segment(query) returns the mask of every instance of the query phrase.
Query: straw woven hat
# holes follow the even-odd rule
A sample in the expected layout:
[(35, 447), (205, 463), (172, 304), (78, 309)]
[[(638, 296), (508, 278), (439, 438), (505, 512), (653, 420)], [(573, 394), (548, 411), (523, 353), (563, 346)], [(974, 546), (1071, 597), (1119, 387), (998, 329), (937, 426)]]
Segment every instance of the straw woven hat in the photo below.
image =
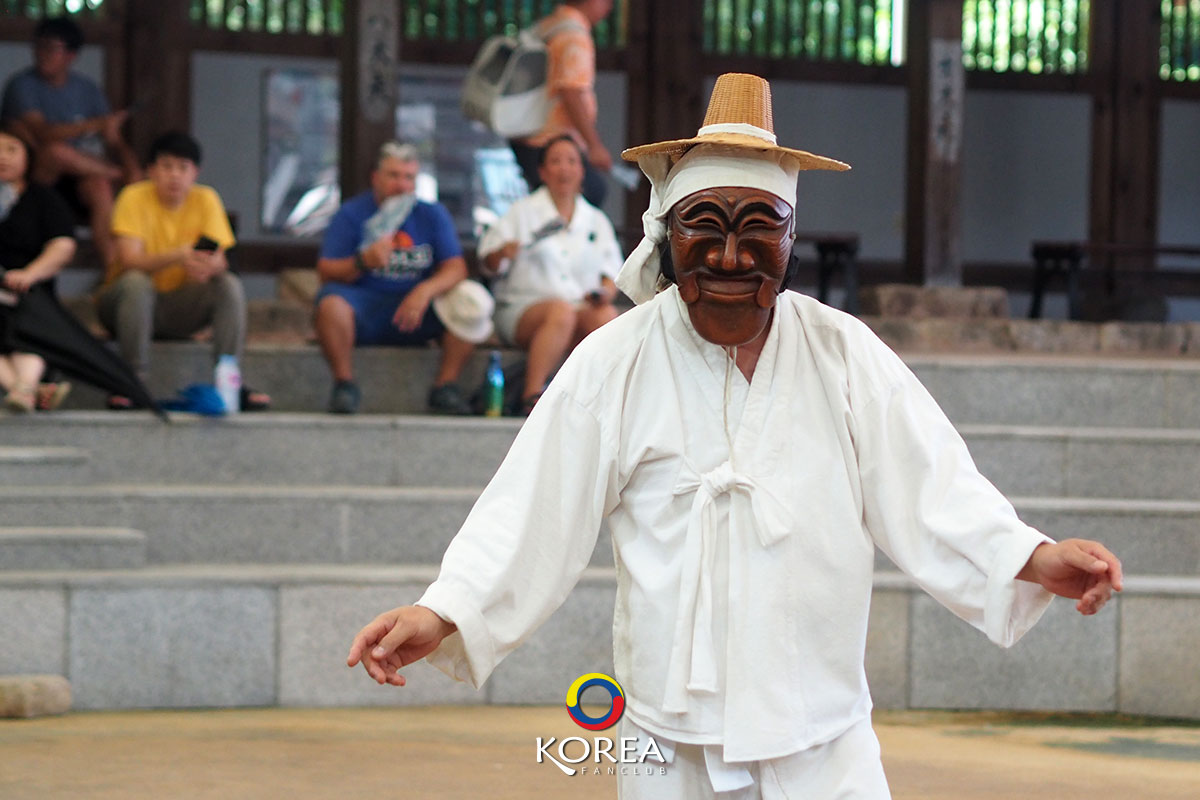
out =
[(820, 169), (842, 171), (850, 169), (849, 164), (801, 150), (779, 146), (775, 140), (770, 87), (767, 81), (759, 76), (740, 73), (726, 73), (717, 78), (703, 124), (695, 137), (642, 145), (624, 150), (621, 155), (624, 160), (635, 161), (644, 156), (657, 153), (668, 153), (673, 161), (697, 144), (711, 144), (786, 154), (796, 161), (800, 170)]

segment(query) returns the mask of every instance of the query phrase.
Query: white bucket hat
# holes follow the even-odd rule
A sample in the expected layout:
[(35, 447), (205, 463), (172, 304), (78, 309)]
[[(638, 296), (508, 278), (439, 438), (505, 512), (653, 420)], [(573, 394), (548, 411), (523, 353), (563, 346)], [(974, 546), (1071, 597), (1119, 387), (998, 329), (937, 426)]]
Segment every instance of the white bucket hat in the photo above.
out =
[(462, 280), (448, 291), (437, 297), (431, 303), (437, 316), (449, 331), (463, 340), (476, 344), (482, 343), (492, 334), (493, 328), (492, 316), (494, 308), (494, 300), (486, 288), (479, 283), (471, 280)]

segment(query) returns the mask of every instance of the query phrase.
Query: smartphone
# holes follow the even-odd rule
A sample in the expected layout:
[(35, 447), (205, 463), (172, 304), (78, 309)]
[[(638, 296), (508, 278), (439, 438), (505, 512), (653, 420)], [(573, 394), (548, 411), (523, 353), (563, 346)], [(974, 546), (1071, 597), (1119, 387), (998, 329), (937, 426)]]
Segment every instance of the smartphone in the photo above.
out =
[(194, 249), (205, 252), (215, 252), (219, 247), (219, 243), (208, 236), (201, 235), (194, 244)]

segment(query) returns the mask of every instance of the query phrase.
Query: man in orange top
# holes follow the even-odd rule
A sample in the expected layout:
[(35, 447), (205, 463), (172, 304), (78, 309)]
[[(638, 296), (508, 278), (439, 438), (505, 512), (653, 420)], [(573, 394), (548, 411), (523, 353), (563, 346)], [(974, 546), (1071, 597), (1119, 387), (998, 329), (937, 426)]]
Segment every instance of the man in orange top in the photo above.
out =
[(525, 139), (509, 141), (531, 191), (542, 184), (538, 175), (541, 149), (550, 141), (564, 134), (574, 138), (586, 155), (585, 172), (582, 194), (587, 201), (598, 207), (602, 206), (607, 188), (602, 172), (608, 172), (612, 166), (612, 158), (596, 131), (597, 105), (594, 88), (596, 65), (595, 47), (591, 35), (592, 26), (605, 18), (612, 11), (613, 0), (566, 0), (537, 25), (543, 36), (554, 30), (548, 41), (548, 89), (554, 101), (546, 123), (542, 130)]
[[(117, 259), (109, 269), (98, 302), (100, 321), (117, 340), (122, 355), (144, 379), (148, 370), (150, 339), (185, 339), (209, 324), (213, 329), (213, 360), (229, 353), (240, 359), (245, 338), (246, 303), (241, 281), (229, 271), (226, 251), (236, 243), (220, 196), (210, 187), (196, 184), (202, 154), (198, 143), (187, 133), (173, 132), (160, 136), (151, 146), (146, 180), (129, 185), (117, 196), (111, 229), (116, 239)], [(270, 398), (243, 388), (241, 401), (244, 410), (259, 410)], [(127, 398), (110, 397), (110, 408), (128, 408)]]

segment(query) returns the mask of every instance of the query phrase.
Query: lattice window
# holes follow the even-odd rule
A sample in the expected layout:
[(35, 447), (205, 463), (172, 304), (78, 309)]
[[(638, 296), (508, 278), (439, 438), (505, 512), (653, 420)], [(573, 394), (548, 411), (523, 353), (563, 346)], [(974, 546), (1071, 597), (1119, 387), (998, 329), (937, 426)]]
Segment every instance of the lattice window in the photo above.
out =
[(851, 62), (872, 65), (901, 63), (903, 36), (900, 30), (905, 0), (705, 0), (703, 4), (703, 47), (706, 52), (722, 55), (746, 55), (759, 57)]
[(1200, 81), (1200, 0), (1162, 0), (1161, 57), (1160, 75), (1164, 80), (1181, 81)]
[(211, 28), (235, 31), (321, 35), (342, 33), (344, 27), (343, 0), (192, 0), (189, 12), (190, 20), (195, 24)]
[(963, 39), (964, 62), (967, 69), (1001, 72), (1050, 73), (1081, 73), (1087, 71), (1091, 5), (1090, 0), (964, 0)]
[[(405, 3), (402, 8), (401, 28), (406, 39), (414, 40), (449, 41), (477, 41), (498, 33), (514, 34), (520, 29), (527, 27), (552, 11), (558, 4), (558, 0), (427, 0), (421, 3)], [(599, 49), (621, 48), (625, 43), (623, 17), (627, 3), (615, 1), (612, 13), (593, 28), (593, 36)]]
[(81, 18), (100, 18), (104, 16), (105, 5), (104, 0), (0, 0), (0, 16), (21, 17), (35, 19), (63, 16), (75, 16)]

